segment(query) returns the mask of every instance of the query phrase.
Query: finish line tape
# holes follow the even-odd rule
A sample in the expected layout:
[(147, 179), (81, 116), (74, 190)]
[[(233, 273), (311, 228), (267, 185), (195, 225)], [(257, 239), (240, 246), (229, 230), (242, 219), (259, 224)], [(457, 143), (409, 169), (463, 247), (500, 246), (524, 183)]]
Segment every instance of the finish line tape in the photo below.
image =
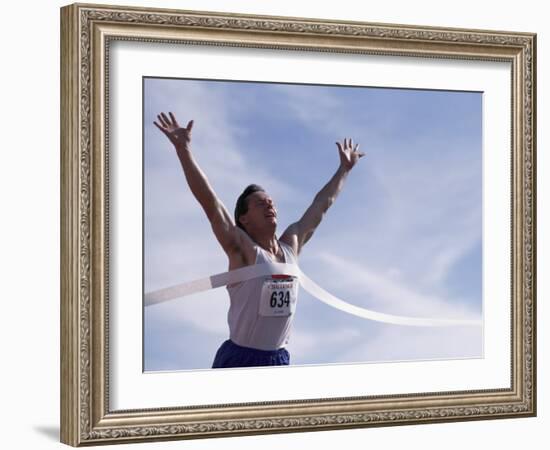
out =
[(269, 275), (283, 274), (297, 277), (302, 288), (319, 300), (332, 307), (355, 316), (375, 321), (399, 325), (426, 327), (471, 326), (482, 326), (482, 320), (439, 319), (406, 317), (387, 314), (377, 312), (353, 305), (338, 298), (319, 286), (302, 272), (296, 264), (276, 263), (267, 263), (252, 265), (162, 289), (145, 294), (144, 302), (146, 307), (181, 297), (231, 284)]

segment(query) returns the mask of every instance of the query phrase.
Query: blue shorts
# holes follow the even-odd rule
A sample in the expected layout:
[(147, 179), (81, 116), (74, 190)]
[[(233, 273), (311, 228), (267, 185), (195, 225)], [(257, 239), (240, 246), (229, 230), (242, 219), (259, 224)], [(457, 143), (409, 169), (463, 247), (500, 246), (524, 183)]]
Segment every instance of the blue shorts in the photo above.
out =
[(290, 359), (289, 352), (284, 348), (272, 351), (262, 350), (240, 346), (230, 340), (226, 340), (220, 347), (216, 353), (212, 368), (248, 367), (289, 365)]

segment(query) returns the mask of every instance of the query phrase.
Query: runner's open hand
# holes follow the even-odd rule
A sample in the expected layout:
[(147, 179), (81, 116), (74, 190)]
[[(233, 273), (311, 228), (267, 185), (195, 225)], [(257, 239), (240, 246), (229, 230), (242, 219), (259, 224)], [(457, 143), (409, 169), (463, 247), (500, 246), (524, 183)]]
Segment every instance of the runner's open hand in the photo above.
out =
[(157, 115), (160, 124), (155, 121), (154, 123), (168, 138), (176, 148), (178, 150), (188, 150), (191, 142), (191, 132), (194, 121), (190, 120), (186, 128), (181, 128), (172, 112), (169, 112), (170, 118), (164, 113)]
[(358, 151), (359, 144), (352, 145), (354, 144), (351, 138), (349, 139), (344, 139), (343, 144), (339, 142), (335, 142), (338, 148), (340, 159), (341, 167), (347, 171), (351, 170), (358, 160), (366, 154)]

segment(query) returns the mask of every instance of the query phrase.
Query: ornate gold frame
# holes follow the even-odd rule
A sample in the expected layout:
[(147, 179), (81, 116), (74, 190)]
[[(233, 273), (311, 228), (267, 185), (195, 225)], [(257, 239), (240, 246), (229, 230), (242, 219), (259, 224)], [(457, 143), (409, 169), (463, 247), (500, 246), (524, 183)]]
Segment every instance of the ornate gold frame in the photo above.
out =
[[(425, 27), (189, 11), (180, 11), (76, 4), (61, 8), (61, 441), (74, 446), (156, 440), (334, 429), (343, 428), (527, 416), (536, 415), (536, 266), (536, 179), (535, 140), (536, 34)], [(497, 390), (416, 394), (383, 397), (316, 400), (168, 409), (112, 412), (109, 408), (108, 371), (108, 211), (108, 158), (107, 64), (111, 40), (127, 40), (190, 43), (205, 43), (210, 45), (412, 56), (418, 57), (508, 61), (512, 67), (512, 175), (512, 269), (512, 327), (511, 388)]]

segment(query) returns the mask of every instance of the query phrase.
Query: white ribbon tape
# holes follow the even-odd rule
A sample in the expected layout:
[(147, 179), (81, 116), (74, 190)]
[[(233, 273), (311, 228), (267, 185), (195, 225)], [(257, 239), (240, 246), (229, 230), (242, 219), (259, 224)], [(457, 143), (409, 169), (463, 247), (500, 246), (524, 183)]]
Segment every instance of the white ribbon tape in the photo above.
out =
[(347, 313), (366, 319), (393, 324), (424, 327), (429, 326), (435, 327), (458, 326), (481, 326), (481, 320), (441, 319), (406, 317), (375, 312), (346, 302), (334, 296), (319, 286), (302, 272), (297, 265), (281, 263), (263, 263), (249, 266), (214, 275), (209, 277), (173, 286), (145, 294), (145, 307), (177, 298), (212, 289), (226, 285), (244, 281), (263, 276), (279, 274), (290, 275), (298, 277), (301, 286), (313, 296), (328, 305)]
[(276, 274), (284, 274), (299, 277), (301, 273), (297, 265), (281, 263), (264, 263), (249, 266), (214, 275), (209, 277), (180, 284), (145, 294), (145, 306), (148, 306), (181, 297), (231, 284), (240, 282), (264, 276)]

